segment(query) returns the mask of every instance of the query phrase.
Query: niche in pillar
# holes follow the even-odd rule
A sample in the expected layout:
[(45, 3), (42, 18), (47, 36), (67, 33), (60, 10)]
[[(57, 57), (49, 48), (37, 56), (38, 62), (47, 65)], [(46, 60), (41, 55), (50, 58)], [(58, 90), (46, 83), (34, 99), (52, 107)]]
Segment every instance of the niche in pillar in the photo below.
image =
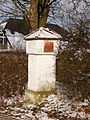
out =
[(44, 52), (53, 52), (54, 48), (53, 42), (51, 42), (45, 41), (44, 48)]

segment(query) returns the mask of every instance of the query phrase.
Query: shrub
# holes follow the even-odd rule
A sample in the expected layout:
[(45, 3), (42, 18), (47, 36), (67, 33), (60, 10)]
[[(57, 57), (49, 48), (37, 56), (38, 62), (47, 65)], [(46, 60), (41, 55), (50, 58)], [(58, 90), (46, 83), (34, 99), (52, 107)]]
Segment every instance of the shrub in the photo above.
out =
[(86, 99), (90, 100), (90, 45), (89, 41), (84, 38), (84, 40), (82, 37), (82, 40), (78, 34), (70, 43), (68, 43), (67, 47), (59, 53), (58, 58), (60, 59), (57, 62), (57, 80), (58, 80), (63, 83), (67, 90), (67, 94), (69, 98), (73, 98), (74, 97), (78, 100), (82, 100)]
[(22, 53), (18, 52), (4, 52), (0, 53), (0, 96), (3, 97), (1, 96), (9, 97), (13, 95), (22, 95), (24, 92), (25, 87), (27, 83), (27, 56), (26, 54), (21, 52)]

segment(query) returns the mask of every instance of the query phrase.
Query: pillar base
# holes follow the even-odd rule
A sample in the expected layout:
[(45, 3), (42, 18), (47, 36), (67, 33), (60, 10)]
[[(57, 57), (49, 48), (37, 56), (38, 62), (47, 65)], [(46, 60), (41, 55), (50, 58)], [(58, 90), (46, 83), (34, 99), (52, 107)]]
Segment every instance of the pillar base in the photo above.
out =
[(29, 104), (36, 104), (40, 102), (41, 102), (42, 98), (44, 98), (52, 94), (54, 92), (52, 91), (44, 91), (38, 92), (32, 91), (28, 89), (26, 89), (25, 92), (25, 99), (24, 103), (28, 105)]

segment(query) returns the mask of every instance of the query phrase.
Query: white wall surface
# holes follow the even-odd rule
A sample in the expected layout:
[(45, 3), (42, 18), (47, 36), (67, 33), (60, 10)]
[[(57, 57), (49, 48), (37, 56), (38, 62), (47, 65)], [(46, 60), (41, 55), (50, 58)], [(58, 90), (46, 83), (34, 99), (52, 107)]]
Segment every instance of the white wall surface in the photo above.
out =
[(48, 42), (53, 42), (54, 45), (53, 52), (49, 53), (51, 52), (44, 52), (44, 47), (46, 40), (33, 40), (31, 41), (26, 41), (26, 53), (29, 54), (53, 54), (51, 53), (55, 54), (56, 53), (57, 54), (60, 41), (56, 40), (48, 40)]
[(54, 89), (55, 89), (56, 73), (56, 64), (55, 66), (56, 60), (54, 59), (56, 59), (55, 55), (28, 55), (28, 89), (34, 91), (50, 91)]

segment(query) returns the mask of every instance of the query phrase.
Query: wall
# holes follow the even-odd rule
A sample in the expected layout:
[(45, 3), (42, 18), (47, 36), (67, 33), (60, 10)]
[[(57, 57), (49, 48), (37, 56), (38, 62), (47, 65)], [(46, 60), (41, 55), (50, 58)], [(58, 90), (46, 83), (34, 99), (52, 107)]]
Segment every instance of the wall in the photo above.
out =
[(28, 89), (34, 91), (50, 91), (54, 89), (55, 89), (56, 72), (56, 68), (55, 65), (56, 67), (55, 63), (56, 65), (55, 60), (56, 62), (55, 57), (56, 59), (55, 55), (28, 55)]

